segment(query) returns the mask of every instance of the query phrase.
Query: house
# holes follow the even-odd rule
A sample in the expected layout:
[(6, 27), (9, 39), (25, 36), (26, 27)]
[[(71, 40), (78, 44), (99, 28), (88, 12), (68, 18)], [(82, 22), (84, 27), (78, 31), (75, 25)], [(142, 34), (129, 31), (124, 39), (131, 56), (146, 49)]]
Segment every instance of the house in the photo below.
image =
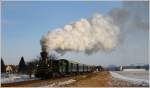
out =
[(13, 71), (13, 69), (11, 65), (7, 65), (6, 68), (6, 73), (12, 73)]
[(16, 70), (16, 66), (12, 65), (6, 65), (6, 73), (16, 73), (17, 71)]

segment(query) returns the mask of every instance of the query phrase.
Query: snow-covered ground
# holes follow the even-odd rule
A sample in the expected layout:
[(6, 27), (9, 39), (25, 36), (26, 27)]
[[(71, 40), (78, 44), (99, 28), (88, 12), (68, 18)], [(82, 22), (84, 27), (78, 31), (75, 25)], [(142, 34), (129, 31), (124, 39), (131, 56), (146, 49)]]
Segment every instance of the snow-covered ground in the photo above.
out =
[(134, 83), (134, 84), (146, 86), (149, 85), (149, 80), (148, 77), (149, 79), (148, 75), (149, 77), (148, 71), (142, 71), (138, 72), (134, 71), (128, 72), (130, 71), (114, 71), (112, 72), (111, 70), (110, 74), (111, 72), (112, 77), (117, 78), (121, 80), (124, 80)]
[(123, 71), (135, 71), (139, 72), (142, 71), (146, 71), (146, 69), (123, 69)]
[(149, 71), (117, 71), (116, 73), (120, 74), (121, 75), (129, 77), (138, 79), (142, 79), (149, 80)]
[(59, 87), (63, 86), (76, 82), (76, 80), (72, 79), (68, 79), (70, 80), (56, 82), (53, 83), (48, 85), (49, 86), (43, 86), (46, 87)]
[(4, 83), (8, 83), (21, 82), (22, 81), (33, 80), (38, 79), (36, 78), (32, 75), (31, 79), (30, 80), (29, 75), (21, 74), (1, 74), (1, 83), (3, 84)]

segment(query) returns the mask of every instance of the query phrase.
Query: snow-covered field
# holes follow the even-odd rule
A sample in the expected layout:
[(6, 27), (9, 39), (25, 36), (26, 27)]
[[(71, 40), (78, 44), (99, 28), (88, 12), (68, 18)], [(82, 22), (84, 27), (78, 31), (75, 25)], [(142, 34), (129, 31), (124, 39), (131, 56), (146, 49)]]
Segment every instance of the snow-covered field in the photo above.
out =
[(21, 74), (1, 74), (1, 83), (3, 84), (4, 83), (8, 83), (21, 82), (22, 81), (33, 80), (38, 79), (36, 78), (32, 75), (31, 79), (30, 80), (29, 75)]
[(149, 72), (147, 71), (112, 71), (114, 72), (110, 72), (112, 76), (112, 77), (122, 80), (128, 81), (138, 85), (148, 86), (149, 84)]
[(117, 71), (117, 73), (125, 76), (134, 78), (138, 79), (142, 79), (149, 80), (149, 71)]

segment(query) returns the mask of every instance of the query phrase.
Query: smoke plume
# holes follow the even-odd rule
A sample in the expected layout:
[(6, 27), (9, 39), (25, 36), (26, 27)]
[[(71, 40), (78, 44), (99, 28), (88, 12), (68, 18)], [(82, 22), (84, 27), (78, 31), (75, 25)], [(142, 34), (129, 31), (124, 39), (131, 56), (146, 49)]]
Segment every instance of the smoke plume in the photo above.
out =
[(121, 31), (126, 32), (131, 32), (132, 29), (132, 31), (139, 30), (148, 30), (149, 28), (149, 2), (147, 1), (124, 1), (122, 2), (123, 4), (123, 8), (115, 8), (113, 9), (109, 12), (109, 16), (113, 18), (115, 20), (114, 23), (120, 27)]
[(134, 1), (136, 2), (123, 1), (123, 7), (119, 8), (113, 8), (108, 14), (108, 16), (104, 16), (100, 14), (97, 14), (92, 17), (93, 18), (87, 19), (82, 19), (72, 24), (65, 25), (64, 28), (60, 28), (52, 30), (49, 31), (47, 35), (42, 37), (41, 42), (42, 50), (45, 51), (53, 50), (59, 53), (64, 53), (68, 51), (83, 52), (89, 54), (100, 51), (110, 51), (114, 49), (120, 41), (120, 40), (123, 41), (123, 38), (125, 34), (138, 29), (146, 30), (149, 29), (149, 5), (147, 1)]
[(113, 20), (108, 16), (104, 16), (100, 14), (96, 14), (90, 19), (82, 19), (72, 24), (65, 25), (64, 28), (60, 28), (52, 30), (49, 31), (47, 35), (42, 37), (41, 41), (42, 51), (46, 51), (53, 50), (59, 53), (64, 53), (68, 51), (83, 52), (90, 54), (94, 52), (101, 51), (110, 51), (116, 47), (118, 43), (119, 38), (120, 30), (117, 26), (113, 24)]

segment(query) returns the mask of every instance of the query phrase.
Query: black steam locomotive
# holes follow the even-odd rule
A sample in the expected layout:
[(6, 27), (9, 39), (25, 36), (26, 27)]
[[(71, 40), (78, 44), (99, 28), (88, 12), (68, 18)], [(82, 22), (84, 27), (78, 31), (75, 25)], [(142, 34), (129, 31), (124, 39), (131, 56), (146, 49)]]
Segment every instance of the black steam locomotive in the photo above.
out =
[(90, 72), (94, 71), (94, 66), (87, 65), (71, 61), (69, 61), (65, 59), (61, 59), (57, 60), (53, 59), (48, 59), (47, 55), (49, 54), (46, 52), (41, 52), (41, 55), (42, 59), (43, 60), (39, 61), (38, 67), (37, 65), (37, 69), (35, 75), (35, 76), (42, 79), (45, 79), (53, 77), (57, 77), (64, 76), (68, 75), (77, 74), (83, 73)]

